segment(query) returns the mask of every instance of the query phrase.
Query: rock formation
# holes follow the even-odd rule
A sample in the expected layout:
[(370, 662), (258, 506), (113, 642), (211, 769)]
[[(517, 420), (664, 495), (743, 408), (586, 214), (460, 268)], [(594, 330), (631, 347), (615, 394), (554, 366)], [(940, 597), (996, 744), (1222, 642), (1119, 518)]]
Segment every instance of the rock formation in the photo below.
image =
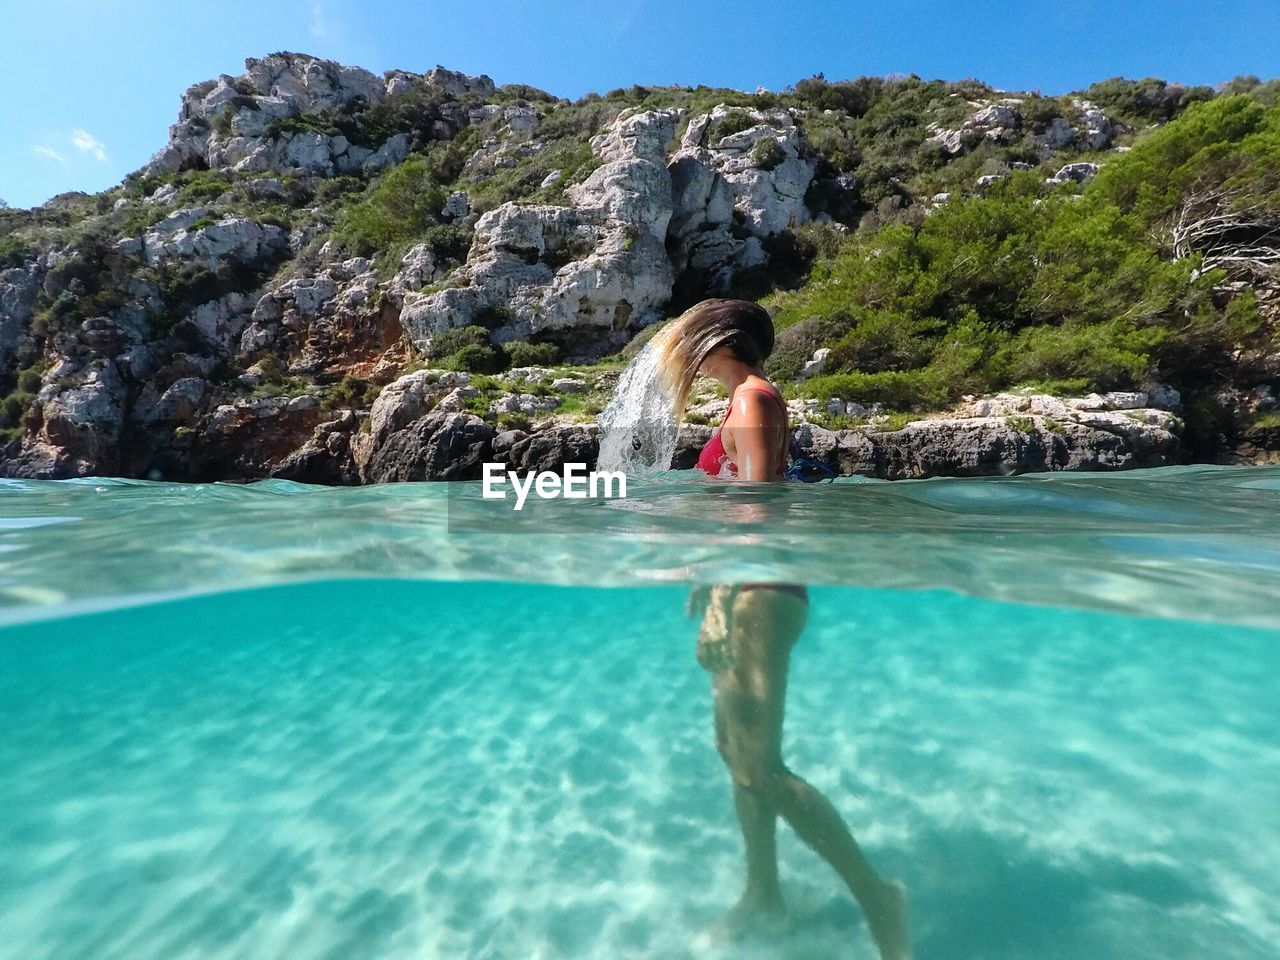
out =
[[(477, 219), (471, 256), (451, 287), (406, 302), (400, 321), (416, 347), (428, 351), (432, 337), (449, 329), (476, 324), (481, 317), (501, 309), (505, 316), (493, 334), (497, 341), (537, 339), (560, 342), (579, 353), (621, 347), (636, 330), (661, 318), (675, 276), (663, 245), (672, 208), (672, 186), (665, 159), (680, 111), (672, 110), (638, 112), (623, 110), (606, 131), (590, 141), (601, 163), (585, 181), (566, 190), (574, 206), (504, 204)], [(552, 265), (567, 253), (573, 258), (559, 267)]]
[[(288, 122), (323, 111), (376, 104), (419, 83), (446, 94), (493, 93), (495, 84), (486, 76), (474, 78), (438, 67), (423, 76), (395, 70), (381, 78), (366, 70), (306, 56), (284, 53), (246, 60), (246, 71), (238, 77), (224, 76), (192, 86), (184, 93), (178, 121), (170, 127), (168, 142), (140, 172), (147, 174), (173, 173), (188, 169), (231, 168), (242, 173), (296, 169), (320, 176), (375, 173), (402, 161), (410, 148), (406, 133), (393, 134), (376, 146), (352, 144), (343, 134), (333, 135)], [(458, 105), (439, 119), (441, 134), (452, 135), (465, 123)]]
[[(912, 198), (896, 175), (871, 188), (855, 147), (839, 145), (853, 118), (841, 109), (810, 110), (765, 91), (716, 99), (672, 87), (669, 98), (694, 106), (656, 106), (653, 94), (569, 101), (437, 67), (425, 73), (369, 71), (294, 52), (246, 60), (245, 71), (190, 86), (163, 148), (120, 186), (96, 195), (67, 193), (30, 212), (0, 207), (0, 427), (0, 475), (57, 478), (98, 474), (185, 480), (243, 480), (269, 476), (335, 484), (473, 476), (483, 456), (525, 471), (596, 456), (595, 415), (617, 373), (578, 365), (618, 351), (641, 331), (698, 298), (730, 292), (741, 277), (765, 272), (799, 230), (855, 230), (865, 214), (918, 204), (921, 214), (984, 188), (1039, 155), (1050, 182), (1087, 181), (1127, 128), (1085, 98), (1063, 99), (1050, 117), (1041, 97), (942, 93), (912, 134), (948, 159), (986, 143), (1006, 159), (970, 184)], [(883, 431), (879, 410), (843, 401), (794, 403), (800, 446), (845, 472), (885, 476), (1138, 465), (1179, 457), (1176, 420), (1138, 411), (1019, 408), (988, 398), (989, 409)], [(430, 178), (377, 206), (381, 189), (413, 163), (429, 167)], [(501, 379), (442, 369), (442, 342), (489, 374), (514, 365)], [(828, 432), (807, 418), (868, 416), (866, 427)], [(683, 433), (676, 464), (687, 466), (705, 429), (692, 423)], [(373, 224), (366, 248), (352, 248), (350, 221), (356, 208)], [(821, 350), (799, 368), (798, 383), (826, 372), (829, 353)]]

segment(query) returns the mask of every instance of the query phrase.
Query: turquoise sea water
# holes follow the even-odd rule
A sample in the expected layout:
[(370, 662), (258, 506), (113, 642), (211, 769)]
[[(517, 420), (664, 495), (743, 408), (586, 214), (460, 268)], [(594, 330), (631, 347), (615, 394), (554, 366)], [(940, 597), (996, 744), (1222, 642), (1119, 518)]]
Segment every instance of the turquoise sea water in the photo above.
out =
[(692, 657), (696, 625), (682, 615), (688, 584), (773, 579), (810, 584), (811, 616), (792, 658), (785, 736), (788, 764), (831, 797), (880, 871), (908, 883), (918, 958), (1277, 958), (1280, 779), (1280, 470), (1201, 467), (1115, 474), (727, 489), (676, 474), (631, 485), (626, 501), (530, 503), (519, 519), (479, 499), (479, 485), (409, 484), (342, 490), (277, 483), (187, 486), (127, 481), (0, 481), (0, 959), (219, 958), (873, 958), (863, 920), (829, 868), (783, 827), (779, 833), (783, 889), (796, 923), (777, 939), (725, 947), (702, 936), (741, 891), (742, 853), (727, 777), (712, 740), (708, 677)]

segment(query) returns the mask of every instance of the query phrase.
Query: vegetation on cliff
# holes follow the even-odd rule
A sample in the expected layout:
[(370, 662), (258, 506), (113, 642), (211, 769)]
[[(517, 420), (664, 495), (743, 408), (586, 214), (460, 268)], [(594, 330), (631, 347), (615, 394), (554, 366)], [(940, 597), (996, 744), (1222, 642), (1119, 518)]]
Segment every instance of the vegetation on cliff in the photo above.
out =
[[(825, 374), (806, 381), (804, 391), (908, 409), (939, 408), (965, 395), (1030, 385), (1051, 391), (1138, 389), (1163, 380), (1194, 396), (1231, 383), (1269, 381), (1276, 377), (1280, 343), (1276, 317), (1260, 310), (1255, 286), (1268, 283), (1266, 263), (1226, 254), (1280, 238), (1280, 109), (1241, 95), (1200, 102), (1108, 163), (1090, 184), (1045, 186), (1032, 171), (1017, 171), (981, 196), (945, 203), (919, 221), (856, 232), (820, 261), (800, 289), (776, 293), (768, 301), (783, 332), (770, 369), (782, 379), (794, 378), (817, 348), (831, 349)], [(1180, 244), (1179, 233), (1209, 205), (1231, 219), (1190, 247)]]
[[(623, 111), (680, 110), (675, 142), (704, 122), (699, 142), (713, 146), (750, 133), (771, 110), (795, 119), (796, 142), (757, 135), (740, 161), (762, 179), (806, 163), (800, 222), (765, 231), (737, 201), (723, 241), (760, 254), (705, 270), (668, 235), (674, 274), (666, 315), (712, 294), (763, 299), (781, 331), (770, 369), (798, 397), (881, 404), (886, 412), (939, 410), (968, 395), (1027, 386), (1068, 393), (1171, 385), (1183, 393), (1195, 441), (1208, 446), (1225, 421), (1231, 393), (1279, 386), (1280, 82), (1241, 77), (1219, 89), (1115, 78), (1063, 97), (999, 91), (973, 80), (949, 83), (908, 76), (829, 82), (819, 74), (781, 92), (635, 86), (571, 101), (522, 85), (500, 86), (387, 75), (385, 97), (362, 96), (268, 119), (268, 103), (241, 77), (212, 114), (185, 119), (191, 139), (260, 152), (232, 164), (190, 154), (168, 166), (155, 163), (100, 195), (64, 194), (33, 210), (0, 210), (0, 426), (12, 457), (40, 423), (37, 396), (83, 385), (87, 373), (114, 363), (123, 381), (111, 396), (121, 440), (142, 451), (130, 463), (146, 464), (173, 440), (182, 451), (221, 404), (262, 399), (271, 389), (309, 393), (326, 410), (365, 411), (390, 378), (423, 365), (493, 376), (513, 367), (550, 366), (571, 375), (574, 330), (530, 338), (504, 304), (491, 305), (421, 345), (399, 328), (400, 308), (418, 298), (471, 285), (479, 218), (507, 204), (573, 207), (572, 195), (602, 164), (598, 141)], [(602, 236), (580, 223), (540, 247), (513, 251), (548, 275), (596, 253)], [(139, 403), (194, 378), (210, 386), (159, 434), (128, 428)], [(218, 255), (164, 254), (177, 215), (187, 236), (207, 234)], [(484, 414), (502, 385), (484, 378), (466, 407)], [(594, 371), (616, 368), (626, 357), (596, 354)], [(587, 416), (598, 406), (594, 397), (561, 405)], [(308, 315), (301, 305), (324, 289), (327, 304)], [(628, 304), (614, 332), (635, 333)], [(820, 373), (803, 372), (821, 349), (829, 350)], [(629, 250), (642, 233), (630, 226), (620, 249)], [(211, 80), (187, 96), (218, 95)]]

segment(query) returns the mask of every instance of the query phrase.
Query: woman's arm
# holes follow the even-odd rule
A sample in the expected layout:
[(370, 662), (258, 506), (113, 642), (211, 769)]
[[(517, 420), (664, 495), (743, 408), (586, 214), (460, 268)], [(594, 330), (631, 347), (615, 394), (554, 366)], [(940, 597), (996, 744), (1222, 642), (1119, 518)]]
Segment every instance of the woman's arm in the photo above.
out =
[(737, 585), (720, 584), (705, 588), (695, 588), (707, 590), (705, 612), (697, 639), (695, 654), (699, 664), (712, 673), (717, 673), (730, 667), (734, 662), (732, 643), (733, 619), (733, 606), (740, 589)]

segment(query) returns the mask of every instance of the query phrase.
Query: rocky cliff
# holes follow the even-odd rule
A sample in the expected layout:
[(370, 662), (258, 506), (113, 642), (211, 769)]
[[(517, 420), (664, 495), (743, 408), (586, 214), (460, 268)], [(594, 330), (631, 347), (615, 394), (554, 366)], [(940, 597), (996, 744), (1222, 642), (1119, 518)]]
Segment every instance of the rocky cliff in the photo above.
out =
[[(247, 62), (245, 72), (188, 88), (164, 148), (120, 186), (96, 195), (65, 194), (34, 210), (0, 210), (0, 365), (4, 475), (59, 478), (99, 474), (184, 480), (285, 478), (338, 484), (474, 476), (485, 458), (525, 468), (594, 457), (594, 419), (640, 333), (705, 295), (757, 295), (802, 284), (816, 256), (845, 237), (973, 193), (1023, 168), (1050, 184), (1086, 182), (1137, 130), (1086, 99), (1012, 96), (975, 84), (916, 84), (911, 117), (883, 118), (849, 100), (876, 90), (817, 83), (780, 94), (681, 88), (637, 88), (572, 101), (447, 70), (373, 72), (283, 52)], [(950, 407), (943, 418), (908, 424), (856, 399), (804, 399), (803, 383), (826, 356), (820, 350), (796, 379), (797, 443), (842, 472), (897, 477), (1163, 464), (1183, 457), (1176, 395), (1154, 384), (1151, 397), (1113, 394), (1065, 403), (1032, 392)], [(1266, 410), (1270, 395), (1262, 387), (1250, 409)]]

